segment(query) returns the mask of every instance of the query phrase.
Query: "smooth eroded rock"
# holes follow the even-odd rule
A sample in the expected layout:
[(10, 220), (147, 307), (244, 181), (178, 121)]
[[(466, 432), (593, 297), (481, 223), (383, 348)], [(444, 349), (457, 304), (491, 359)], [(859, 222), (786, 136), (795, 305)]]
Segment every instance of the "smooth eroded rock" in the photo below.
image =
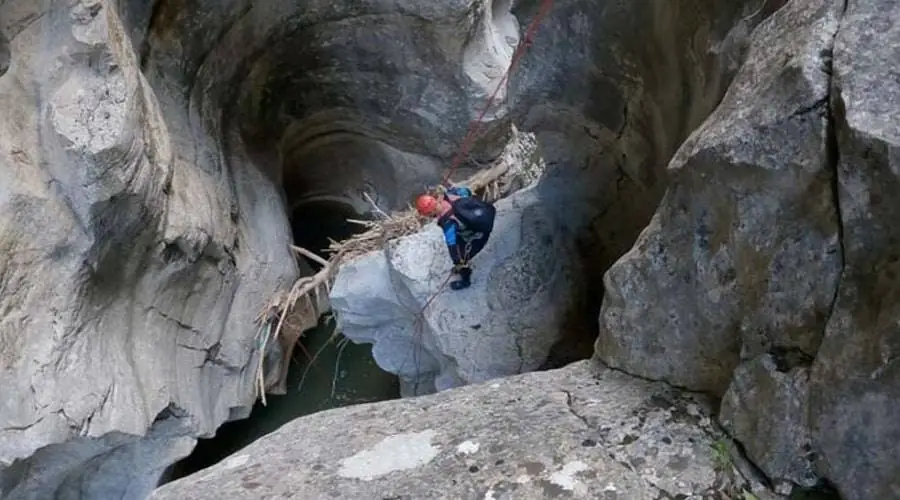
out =
[[(605, 368), (592, 361), (584, 361), (556, 370), (522, 375), (425, 396), (326, 411), (290, 422), (215, 466), (157, 489), (150, 498), (154, 500), (174, 499), (213, 500), (271, 498), (283, 495), (301, 498), (384, 498), (407, 499), (440, 498), (566, 498), (652, 500), (660, 498), (714, 498), (750, 490), (740, 475), (717, 459), (713, 445), (720, 437), (710, 417), (708, 402), (698, 397), (680, 393), (660, 384), (648, 383)], [(760, 498), (770, 498), (765, 491), (756, 490)]]
[(545, 361), (551, 348), (563, 335), (561, 328), (573, 300), (572, 263), (565, 257), (571, 254), (565, 239), (555, 227), (545, 203), (533, 187), (496, 202), (497, 216), (492, 234), (483, 251), (472, 259), (474, 269), (471, 288), (459, 291), (450, 290), (448, 278), (452, 265), (440, 228), (431, 222), (424, 231), (389, 242), (385, 251), (374, 251), (342, 266), (329, 296), (342, 333), (355, 342), (372, 342), (375, 359), (382, 368), (400, 376), (405, 385), (404, 394), (422, 394), (536, 369)]
[(0, 282), (0, 496), (9, 500), (55, 498), (143, 498), (159, 479), (164, 468), (190, 452), (197, 436), (212, 435), (219, 425), (254, 402), (255, 320), (269, 293), (292, 282), (299, 272), (289, 248), (290, 234), (278, 188), (255, 167), (233, 170), (209, 168), (212, 157), (194, 153), (203, 148), (215, 149), (215, 141), (199, 126), (178, 131), (195, 139), (191, 150), (178, 149), (171, 139), (170, 110), (163, 107), (143, 74), (116, 5), (94, 0), (39, 4), (17, 0), (0, 4), (0, 24), (12, 59), (0, 82)]

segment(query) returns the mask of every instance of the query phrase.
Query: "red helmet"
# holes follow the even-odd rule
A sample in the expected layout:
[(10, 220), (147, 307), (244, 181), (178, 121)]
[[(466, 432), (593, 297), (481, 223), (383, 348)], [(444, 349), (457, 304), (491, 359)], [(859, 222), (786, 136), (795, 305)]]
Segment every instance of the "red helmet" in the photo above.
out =
[(419, 213), (425, 216), (429, 216), (433, 215), (436, 211), (438, 207), (438, 203), (437, 199), (432, 196), (427, 194), (424, 194), (419, 196), (416, 200), (416, 208)]

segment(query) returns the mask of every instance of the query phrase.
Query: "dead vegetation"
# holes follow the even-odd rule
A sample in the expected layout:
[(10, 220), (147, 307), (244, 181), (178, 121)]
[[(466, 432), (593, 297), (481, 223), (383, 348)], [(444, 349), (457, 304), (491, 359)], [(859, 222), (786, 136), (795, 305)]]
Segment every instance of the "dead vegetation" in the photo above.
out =
[[(370, 199), (373, 209), (380, 217), (374, 220), (349, 220), (365, 227), (364, 231), (340, 242), (332, 240), (328, 250), (329, 256), (327, 260), (303, 248), (292, 246), (298, 256), (307, 257), (322, 266), (314, 275), (299, 278), (289, 290), (276, 293), (256, 318), (260, 326), (258, 334), (257, 396), (266, 404), (265, 393), (286, 394), (287, 371), (293, 352), (303, 332), (316, 326), (320, 317), (330, 309), (328, 298), (333, 281), (341, 265), (370, 252), (382, 249), (389, 241), (418, 232), (429, 220), (418, 215), (414, 208), (408, 205), (407, 209), (389, 214), (384, 212)], [(533, 136), (515, 140), (492, 166), (457, 184), (469, 187), (475, 195), (489, 201), (495, 201), (534, 179), (536, 169), (542, 169)], [(282, 353), (280, 372), (267, 379), (264, 368), (268, 345), (274, 340), (278, 342)], [(524, 149), (527, 158), (521, 158)], [(514, 165), (527, 168), (510, 168)]]

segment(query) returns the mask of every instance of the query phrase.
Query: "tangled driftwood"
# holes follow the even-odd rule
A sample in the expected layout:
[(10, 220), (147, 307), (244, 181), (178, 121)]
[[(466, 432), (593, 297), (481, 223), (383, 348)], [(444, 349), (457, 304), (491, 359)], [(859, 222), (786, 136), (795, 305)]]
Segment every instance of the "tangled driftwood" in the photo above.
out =
[[(305, 249), (294, 246), (293, 250), (300, 256), (307, 257), (323, 267), (313, 275), (299, 278), (289, 290), (276, 294), (257, 318), (260, 325), (257, 382), (258, 397), (266, 404), (265, 393), (284, 394), (288, 367), (294, 350), (303, 332), (316, 326), (320, 317), (330, 309), (328, 297), (333, 280), (341, 265), (369, 252), (383, 248), (388, 241), (418, 232), (429, 220), (420, 216), (412, 207), (390, 214), (384, 213), (370, 200), (375, 211), (381, 215), (380, 219), (367, 221), (355, 220), (349, 221), (364, 226), (366, 230), (340, 242), (332, 241), (327, 250), (330, 255), (327, 260)], [(510, 166), (515, 163), (523, 164), (522, 159), (516, 157), (518, 152), (506, 151), (494, 165), (459, 183), (470, 188), (476, 195), (488, 201), (495, 201), (515, 189), (515, 174), (521, 174)], [(282, 351), (281, 370), (273, 380), (267, 381), (264, 372), (266, 346), (274, 339), (279, 343)], [(536, 145), (532, 143), (530, 156), (524, 163), (533, 166), (541, 161), (535, 150)]]

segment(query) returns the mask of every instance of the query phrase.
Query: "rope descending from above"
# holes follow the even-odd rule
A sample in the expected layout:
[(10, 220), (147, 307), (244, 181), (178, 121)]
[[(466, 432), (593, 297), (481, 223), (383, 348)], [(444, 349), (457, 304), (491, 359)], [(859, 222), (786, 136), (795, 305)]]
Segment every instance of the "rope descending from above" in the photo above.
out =
[[(340, 242), (332, 240), (328, 249), (330, 257), (326, 260), (303, 248), (291, 246), (295, 252), (320, 264), (322, 268), (312, 276), (302, 277), (296, 281), (289, 291), (276, 294), (256, 319), (264, 335), (259, 340), (257, 376), (259, 396), (265, 406), (265, 394), (270, 385), (266, 383), (264, 375), (265, 347), (274, 337), (281, 344), (284, 354), (282, 358), (282, 368), (276, 386), (284, 386), (287, 374), (287, 368), (295, 345), (304, 331), (315, 326), (319, 318), (330, 309), (328, 298), (335, 275), (342, 264), (374, 250), (384, 248), (388, 241), (418, 232), (428, 220), (421, 217), (413, 208), (408, 206), (406, 210), (374, 221), (350, 221), (367, 227), (366, 231)], [(532, 20), (513, 55), (509, 66), (477, 118), (471, 122), (470, 128), (440, 184), (447, 186), (452, 175), (467, 155), (488, 111), (493, 107), (495, 100), (501, 89), (507, 85), (510, 76), (518, 64), (526, 49), (531, 46), (537, 29), (552, 7), (554, 0), (542, 0), (539, 11)], [(510, 163), (502, 158), (491, 169), (479, 172), (460, 184), (466, 185), (474, 192), (482, 191), (482, 197), (489, 202), (501, 197), (500, 180), (510, 169)], [(293, 313), (297, 313), (300, 325), (290, 325), (289, 332), (284, 332), (285, 319)], [(422, 312), (441, 291), (449, 280), (449, 275), (442, 286), (427, 302)], [(276, 327), (262, 329), (262, 325), (270, 325), (276, 317), (278, 321)], [(299, 302), (304, 309), (298, 313), (294, 308)], [(376, 205), (375, 211), (385, 215)], [(307, 351), (306, 356), (312, 360)]]
[(447, 184), (454, 171), (458, 168), (474, 143), (475, 138), (480, 129), (484, 118), (493, 105), (499, 91), (507, 85), (510, 76), (518, 64), (526, 49), (531, 47), (537, 29), (552, 7), (554, 0), (542, 0), (540, 9), (529, 25), (523, 38), (518, 45), (511, 58), (510, 64), (477, 118), (471, 122), (469, 130), (443, 179), (442, 184)]

